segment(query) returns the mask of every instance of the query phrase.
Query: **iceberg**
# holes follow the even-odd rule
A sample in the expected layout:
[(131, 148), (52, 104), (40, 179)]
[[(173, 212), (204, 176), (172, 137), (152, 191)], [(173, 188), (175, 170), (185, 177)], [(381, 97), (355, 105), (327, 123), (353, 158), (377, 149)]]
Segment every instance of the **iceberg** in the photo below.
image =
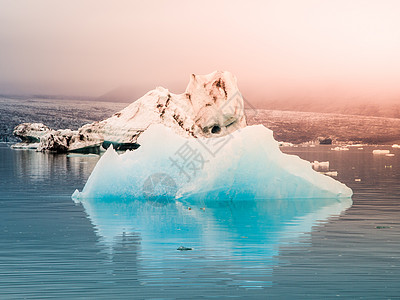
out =
[(334, 179), (314, 171), (310, 163), (296, 156), (284, 154), (280, 151), (278, 142), (274, 140), (272, 131), (261, 125), (247, 126), (224, 136), (212, 138), (190, 138), (178, 134), (172, 129), (160, 124), (150, 126), (137, 140), (142, 146), (136, 150), (119, 154), (111, 146), (98, 162), (82, 191), (75, 191), (72, 198), (76, 201), (97, 198), (109, 199), (116, 198), (142, 200), (160, 204), (179, 199), (197, 199), (201, 200), (220, 199), (250, 199), (347, 198), (352, 197), (352, 190)]
[[(26, 123), (18, 125), (14, 130), (14, 135), (22, 139), (25, 143), (15, 146), (20, 148), (28, 143), (35, 142), (35, 146), (38, 151), (69, 152), (99, 152), (101, 146), (107, 148), (111, 145), (120, 150), (135, 149), (140, 146), (137, 141), (138, 137), (153, 124), (162, 124), (172, 129), (179, 135), (195, 137), (214, 137), (223, 136), (247, 125), (244, 110), (244, 99), (238, 90), (236, 77), (227, 71), (216, 71), (207, 75), (191, 75), (189, 83), (184, 93), (180, 94), (173, 94), (167, 88), (159, 87), (149, 92), (109, 118), (101, 121), (83, 125), (79, 130), (66, 129), (54, 130), (41, 123)], [(31, 144), (29, 148), (34, 148)]]
[[(176, 278), (173, 269), (184, 260), (185, 267), (196, 266), (196, 272), (185, 272), (185, 280), (193, 275), (208, 278), (216, 277), (205, 276), (208, 268), (198, 268), (198, 264), (219, 264), (218, 270), (224, 270), (241, 286), (249, 286), (249, 278), (257, 278), (257, 287), (267, 286), (271, 283), (265, 275), (270, 274), (281, 245), (286, 241), (298, 240), (303, 232), (309, 232), (316, 222), (336, 216), (351, 206), (352, 189), (330, 177), (313, 170), (311, 163), (296, 156), (282, 153), (272, 131), (262, 125), (247, 126), (243, 111), (243, 99), (237, 91), (235, 84), (230, 87), (227, 83), (234, 80), (226, 80), (223, 85), (216, 75), (193, 79), (194, 88), (187, 99), (196, 110), (184, 108), (182, 102), (169, 112), (165, 107), (155, 105), (153, 95), (146, 99), (148, 107), (155, 107), (157, 113), (167, 117), (171, 112), (173, 120), (179, 114), (178, 122), (159, 121), (160, 115), (151, 120), (146, 112), (140, 118), (135, 114), (138, 124), (147, 124), (134, 140), (140, 147), (120, 153), (117, 148), (125, 139), (113, 142), (102, 132), (103, 141), (110, 140), (110, 145), (95, 166), (82, 191), (75, 190), (71, 198), (77, 203), (81, 203), (95, 228), (100, 244), (106, 245), (113, 261), (118, 248), (138, 250), (145, 259), (138, 262), (142, 280), (154, 282), (155, 274), (163, 266), (164, 278)], [(114, 137), (127, 133), (115, 124), (107, 130)], [(317, 166), (329, 167), (329, 162), (313, 162)], [(132, 128), (128, 116), (122, 124), (127, 124), (125, 129)], [(210, 95), (208, 85), (216, 87)], [(192, 249), (183, 255), (179, 250)], [(246, 275), (239, 272), (245, 265)], [(219, 103), (214, 109), (210, 99), (214, 103)], [(176, 251), (177, 255), (170, 255), (171, 251)]]

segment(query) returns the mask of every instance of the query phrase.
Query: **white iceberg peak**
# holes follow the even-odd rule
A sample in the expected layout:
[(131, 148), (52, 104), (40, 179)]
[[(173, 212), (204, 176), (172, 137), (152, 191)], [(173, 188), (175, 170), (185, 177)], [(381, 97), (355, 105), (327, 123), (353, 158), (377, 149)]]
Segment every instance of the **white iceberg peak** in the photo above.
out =
[[(207, 75), (192, 75), (184, 94), (172, 94), (167, 88), (159, 87), (149, 92), (122, 110), (105, 120), (84, 125), (76, 131), (66, 130), (48, 130), (44, 133), (40, 132), (40, 145), (38, 150), (51, 150), (60, 152), (81, 150), (86, 148), (103, 146), (108, 147), (111, 143), (117, 149), (134, 149), (138, 147), (137, 139), (151, 124), (160, 124), (173, 129), (175, 133), (183, 136), (204, 137), (217, 137), (227, 135), (238, 129), (246, 126), (243, 98), (237, 87), (237, 80), (229, 71), (216, 71)], [(36, 138), (37, 123), (24, 126), (25, 131)]]

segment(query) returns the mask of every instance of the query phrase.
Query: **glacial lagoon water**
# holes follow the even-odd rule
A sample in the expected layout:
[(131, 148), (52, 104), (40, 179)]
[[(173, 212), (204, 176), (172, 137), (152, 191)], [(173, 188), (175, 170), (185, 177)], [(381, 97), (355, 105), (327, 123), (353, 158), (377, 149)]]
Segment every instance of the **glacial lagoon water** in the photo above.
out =
[[(371, 154), (374, 147), (352, 148), (348, 151), (332, 151), (329, 146), (282, 148), (284, 152), (298, 155), (306, 160), (330, 161), (330, 170), (339, 172), (337, 179), (351, 187), (355, 193), (351, 201), (339, 201), (335, 199), (239, 200), (220, 199), (216, 201), (198, 202), (179, 201), (163, 204), (122, 200), (87, 202), (82, 205), (71, 201), (71, 195), (76, 188), (81, 190), (99, 158), (94, 156), (52, 154), (12, 150), (5, 144), (0, 144), (0, 299), (186, 299), (190, 298), (313, 299), (345, 298), (356, 299), (395, 299), (400, 297), (400, 149), (390, 149), (394, 157)], [(181, 246), (193, 249), (185, 251), (176, 250)]]

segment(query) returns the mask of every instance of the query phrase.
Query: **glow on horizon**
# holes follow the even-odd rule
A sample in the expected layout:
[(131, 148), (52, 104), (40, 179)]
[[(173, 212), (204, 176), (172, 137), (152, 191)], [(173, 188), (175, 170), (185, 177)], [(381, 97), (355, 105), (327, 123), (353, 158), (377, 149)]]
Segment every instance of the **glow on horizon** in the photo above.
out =
[(217, 70), (228, 70), (236, 75), (241, 89), (248, 98), (265, 99), (297, 96), (318, 97), (329, 95), (367, 98), (372, 96), (384, 99), (400, 98), (400, 17), (400, 2), (396, 0), (334, 0), (226, 1), (103, 1), (95, 0), (75, 1), (47, 0), (27, 1), (0, 0), (0, 82), (44, 87), (44, 91), (71, 91), (91, 95), (99, 95), (117, 86), (128, 85), (147, 88), (162, 85), (178, 93), (183, 91), (191, 73), (204, 74)]

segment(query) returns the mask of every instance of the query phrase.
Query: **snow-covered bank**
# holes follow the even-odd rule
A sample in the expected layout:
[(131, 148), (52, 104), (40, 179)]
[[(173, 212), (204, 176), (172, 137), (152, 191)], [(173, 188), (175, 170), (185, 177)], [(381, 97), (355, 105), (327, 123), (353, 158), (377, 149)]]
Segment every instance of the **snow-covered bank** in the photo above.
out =
[(243, 197), (248, 198), (280, 199), (293, 198), (347, 198), (352, 196), (351, 189), (337, 181), (313, 170), (310, 163), (296, 156), (283, 154), (273, 136), (272, 131), (261, 125), (251, 126), (238, 130), (227, 136), (215, 138), (195, 138), (185, 137), (162, 125), (153, 125), (139, 137), (139, 143), (143, 145), (137, 150), (119, 154), (110, 148), (99, 161), (88, 180), (82, 192), (75, 191), (73, 198), (78, 201), (88, 198), (112, 198), (117, 197), (148, 200), (164, 198), (180, 198), (195, 197), (211, 199)]

